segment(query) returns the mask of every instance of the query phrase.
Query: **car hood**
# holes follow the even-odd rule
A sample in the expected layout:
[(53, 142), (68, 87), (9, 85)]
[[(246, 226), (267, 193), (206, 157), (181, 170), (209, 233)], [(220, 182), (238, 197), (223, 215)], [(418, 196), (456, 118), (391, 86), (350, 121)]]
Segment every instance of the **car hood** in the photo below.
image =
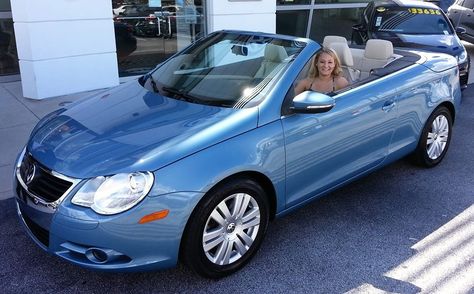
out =
[(455, 35), (423, 35), (403, 34), (399, 34), (384, 32), (378, 32), (374, 34), (374, 37), (391, 41), (394, 47), (401, 47), (412, 48), (418, 50), (423, 50), (444, 53), (446, 53), (456, 57), (464, 51), (464, 47), (463, 46)]
[(153, 171), (200, 150), (257, 127), (258, 120), (258, 108), (242, 109), (223, 108), (190, 103), (162, 96), (144, 89), (137, 81), (132, 81), (72, 106), (64, 111), (45, 118), (33, 132), (27, 147), (33, 157), (48, 168), (65, 175), (77, 178), (86, 178), (123, 172), (146, 171)]

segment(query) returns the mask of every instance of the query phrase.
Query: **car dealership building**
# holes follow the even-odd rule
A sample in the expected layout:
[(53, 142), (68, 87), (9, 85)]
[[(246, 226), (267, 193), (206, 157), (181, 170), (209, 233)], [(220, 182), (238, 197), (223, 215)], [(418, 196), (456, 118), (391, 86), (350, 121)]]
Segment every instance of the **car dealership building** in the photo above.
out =
[(319, 41), (326, 35), (340, 35), (351, 39), (351, 27), (358, 22), (361, 11), (369, 1), (359, 0), (123, 0), (42, 0), (0, 0), (0, 82), (21, 79), (24, 97), (40, 99), (113, 86), (130, 77), (141, 75), (203, 35), (217, 30), (228, 29), (248, 30), (293, 35), (310, 38)]

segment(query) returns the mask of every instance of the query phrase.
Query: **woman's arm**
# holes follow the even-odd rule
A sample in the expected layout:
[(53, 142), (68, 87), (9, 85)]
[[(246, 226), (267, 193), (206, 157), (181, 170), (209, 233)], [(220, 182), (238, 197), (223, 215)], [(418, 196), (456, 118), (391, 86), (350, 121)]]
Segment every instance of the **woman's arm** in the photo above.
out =
[(341, 76), (340, 76), (335, 79), (335, 81), (336, 91), (346, 87), (350, 84), (349, 83), (345, 77)]

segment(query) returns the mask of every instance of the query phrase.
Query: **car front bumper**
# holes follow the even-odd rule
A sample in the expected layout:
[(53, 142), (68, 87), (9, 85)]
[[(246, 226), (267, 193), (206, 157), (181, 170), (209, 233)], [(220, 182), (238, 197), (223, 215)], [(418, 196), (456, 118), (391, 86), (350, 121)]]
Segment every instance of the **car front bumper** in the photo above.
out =
[(466, 62), (458, 64), (460, 80), (461, 87), (463, 88), (467, 87), (468, 82), (469, 78), (470, 63), (470, 59), (468, 57), (468, 59)]
[[(77, 206), (71, 203), (69, 196), (54, 210), (34, 201), (30, 198), (25, 196), (21, 186), (15, 181), (14, 186), (16, 194), (17, 210), (20, 219), (30, 237), (44, 250), (85, 268), (106, 271), (143, 271), (170, 268), (177, 264), (181, 238), (194, 201), (188, 201), (193, 198), (200, 198), (201, 194), (186, 192), (155, 196), (148, 196), (139, 204), (128, 211), (116, 215), (108, 216), (98, 215), (90, 209)], [(144, 216), (167, 208), (170, 212), (166, 218), (143, 224), (139, 224), (139, 220)]]

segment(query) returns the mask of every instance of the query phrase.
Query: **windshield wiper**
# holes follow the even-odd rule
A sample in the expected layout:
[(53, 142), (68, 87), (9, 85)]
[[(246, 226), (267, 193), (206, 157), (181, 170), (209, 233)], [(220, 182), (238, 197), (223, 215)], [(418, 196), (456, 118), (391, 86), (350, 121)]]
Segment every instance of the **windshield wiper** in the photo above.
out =
[(163, 90), (174, 95), (173, 98), (182, 98), (180, 99), (188, 102), (195, 103), (200, 100), (199, 99), (187, 93), (175, 88), (171, 87), (162, 87)]

